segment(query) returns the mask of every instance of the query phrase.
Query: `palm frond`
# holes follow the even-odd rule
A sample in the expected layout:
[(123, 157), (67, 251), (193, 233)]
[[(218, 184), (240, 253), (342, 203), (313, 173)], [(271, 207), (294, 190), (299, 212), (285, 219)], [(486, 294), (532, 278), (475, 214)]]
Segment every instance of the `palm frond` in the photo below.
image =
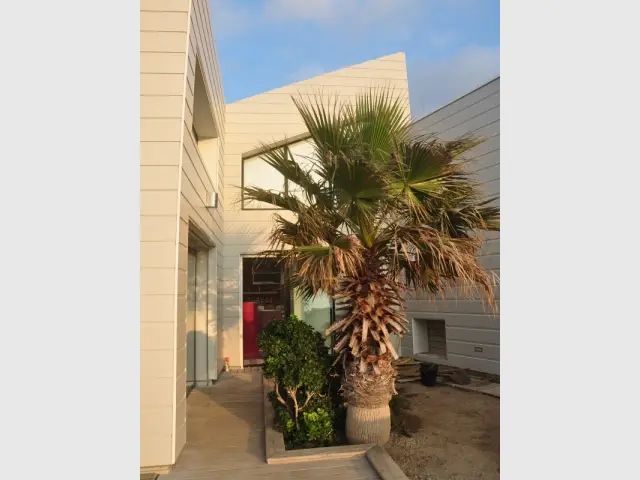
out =
[(477, 261), (482, 242), (477, 231), (500, 229), (500, 210), (495, 198), (485, 198), (481, 187), (467, 169), (466, 154), (484, 140), (467, 136), (444, 142), (432, 136), (411, 137), (406, 100), (386, 88), (362, 93), (351, 103), (334, 98), (298, 97), (293, 100), (310, 135), (315, 155), (302, 167), (291, 154), (289, 146), (270, 150), (263, 154), (264, 161), (282, 175), (296, 191), (275, 192), (251, 186), (244, 188), (244, 198), (267, 203), (294, 215), (276, 214), (266, 254), (277, 256), (290, 273), (290, 284), (306, 299), (322, 291), (335, 299), (344, 316), (328, 332), (337, 339), (336, 349), (360, 373), (383, 371), (384, 362), (396, 355), (389, 335), (406, 333), (408, 326), (404, 313), (403, 291), (408, 286), (442, 295), (454, 286), (465, 295), (474, 296), (479, 288), (490, 305), (494, 305), (493, 288), (496, 280)]
[(452, 238), (427, 225), (416, 225), (406, 226), (392, 225), (379, 236), (380, 250), (385, 253), (390, 270), (396, 275), (404, 270), (410, 286), (429, 291), (443, 293), (446, 286), (457, 285), (466, 291), (471, 292), (479, 286), (483, 289), (489, 304), (494, 305), (493, 287), (494, 287), (493, 277), (479, 265), (477, 256), (482, 246), (482, 240), (474, 236)]

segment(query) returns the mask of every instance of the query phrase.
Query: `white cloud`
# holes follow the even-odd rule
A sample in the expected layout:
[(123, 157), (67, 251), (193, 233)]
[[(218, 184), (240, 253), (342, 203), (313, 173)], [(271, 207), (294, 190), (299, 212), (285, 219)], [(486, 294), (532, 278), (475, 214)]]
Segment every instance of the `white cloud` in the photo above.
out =
[(499, 75), (500, 69), (500, 52), (499, 47), (490, 48), (486, 47), (471, 46), (463, 49), (453, 56), (445, 60), (435, 61), (416, 61), (408, 62), (408, 73), (410, 97), (412, 116), (416, 118), (423, 116), (463, 95), (487, 81)]
[(249, 27), (253, 19), (247, 6), (239, 6), (237, 0), (210, 0), (210, 8), (215, 37), (218, 38), (235, 35), (245, 32)]
[(283, 21), (290, 20), (305, 20), (333, 26), (370, 26), (378, 24), (383, 24), (397, 26), (400, 20), (406, 22), (415, 16), (415, 8), (425, 8), (426, 0), (268, 0), (264, 15), (269, 20)]

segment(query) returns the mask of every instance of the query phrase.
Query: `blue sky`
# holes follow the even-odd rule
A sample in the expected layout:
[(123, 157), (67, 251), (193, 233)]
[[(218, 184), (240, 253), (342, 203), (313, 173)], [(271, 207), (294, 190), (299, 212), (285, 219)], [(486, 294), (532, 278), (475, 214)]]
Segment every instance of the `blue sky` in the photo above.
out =
[(419, 117), (451, 101), (499, 74), (499, 0), (210, 0), (216, 46), (221, 68), (226, 102), (231, 102), (317, 75), (400, 51), (406, 52), (412, 116)]

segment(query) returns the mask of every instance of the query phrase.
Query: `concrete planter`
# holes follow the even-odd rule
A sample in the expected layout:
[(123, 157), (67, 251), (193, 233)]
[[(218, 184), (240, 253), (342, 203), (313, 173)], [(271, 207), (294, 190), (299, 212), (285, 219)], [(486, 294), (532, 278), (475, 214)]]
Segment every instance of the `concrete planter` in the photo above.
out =
[(268, 464), (278, 464), (308, 461), (338, 459), (365, 456), (374, 469), (383, 480), (409, 480), (397, 465), (380, 445), (365, 444), (330, 447), (322, 447), (305, 449), (285, 450), (284, 436), (274, 428), (274, 410), (267, 397), (267, 393), (272, 389), (273, 385), (271, 381), (263, 378), (263, 407), (264, 415), (266, 460)]

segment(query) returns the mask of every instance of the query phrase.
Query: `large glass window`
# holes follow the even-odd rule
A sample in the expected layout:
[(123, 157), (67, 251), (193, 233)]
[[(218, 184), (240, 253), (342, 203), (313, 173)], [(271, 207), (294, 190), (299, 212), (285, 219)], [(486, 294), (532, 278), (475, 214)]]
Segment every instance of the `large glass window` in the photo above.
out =
[[(320, 293), (311, 299), (305, 300), (296, 292), (294, 292), (293, 313), (301, 320), (310, 325), (324, 336), (326, 330), (331, 323), (332, 313), (332, 301), (327, 295)], [(330, 347), (330, 339), (327, 338), (326, 343)]]
[[(288, 192), (302, 199), (301, 190), (296, 184), (288, 181), (276, 170), (264, 161), (261, 154), (259, 154), (243, 159), (243, 174), (242, 183), (243, 187), (256, 187), (281, 193)], [(311, 171), (313, 167), (314, 144), (309, 140), (300, 140), (290, 144), (286, 147), (289, 151), (293, 159), (306, 171)], [(243, 209), (274, 209), (276, 208), (272, 205), (261, 202), (251, 201), (243, 199), (242, 206)], [(312, 177), (318, 177), (313, 172)]]

